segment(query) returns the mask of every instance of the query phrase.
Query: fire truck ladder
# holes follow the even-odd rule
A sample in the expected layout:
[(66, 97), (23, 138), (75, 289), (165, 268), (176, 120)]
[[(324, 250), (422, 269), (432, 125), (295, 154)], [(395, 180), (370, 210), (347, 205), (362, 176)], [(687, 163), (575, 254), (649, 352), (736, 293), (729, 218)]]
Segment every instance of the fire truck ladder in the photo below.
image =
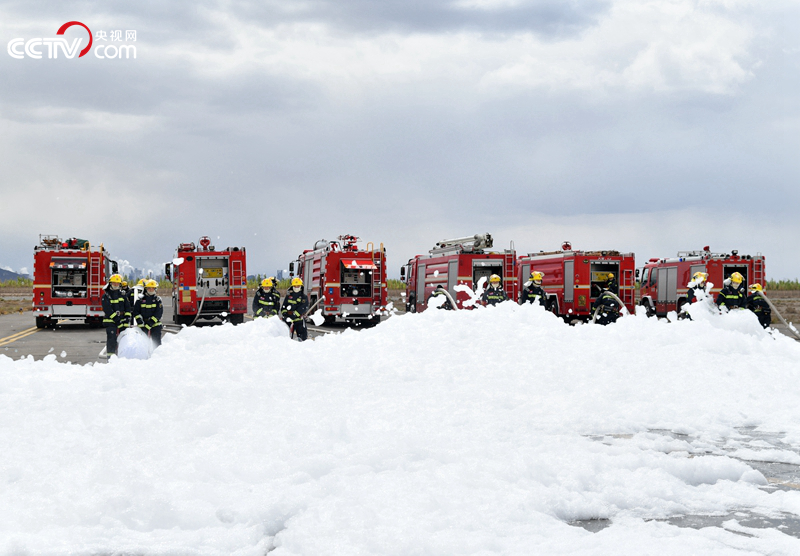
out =
[(509, 279), (516, 280), (515, 271), (515, 251), (512, 241), (510, 249), (504, 252), (504, 262), (503, 279), (502, 284), (507, 293), (509, 292), (509, 284), (505, 283)]
[(246, 286), (243, 286), (243, 281), (242, 262), (238, 260), (233, 260), (231, 263), (231, 274), (229, 286), (232, 298), (240, 298), (246, 295)]
[(101, 296), (102, 287), (101, 280), (103, 254), (94, 258), (90, 252), (88, 253), (89, 265), (88, 292), (89, 299), (99, 299)]
[(764, 262), (763, 258), (759, 257), (754, 259), (753, 264), (753, 273), (754, 275), (751, 283), (761, 283), (762, 287), (766, 287), (765, 281), (764, 270)]
[(634, 293), (635, 287), (633, 275), (635, 271), (627, 269), (623, 271), (623, 277), (620, 288), (621, 299), (626, 306), (634, 306)]
[[(381, 300), (381, 279), (382, 273), (380, 256), (376, 257), (376, 253), (374, 249), (374, 244), (371, 242), (367, 242), (367, 249), (371, 254), (371, 258), (373, 265), (377, 268), (373, 271), (372, 278), (372, 300), (376, 299)], [(383, 252), (383, 245), (381, 242), (379, 254)]]

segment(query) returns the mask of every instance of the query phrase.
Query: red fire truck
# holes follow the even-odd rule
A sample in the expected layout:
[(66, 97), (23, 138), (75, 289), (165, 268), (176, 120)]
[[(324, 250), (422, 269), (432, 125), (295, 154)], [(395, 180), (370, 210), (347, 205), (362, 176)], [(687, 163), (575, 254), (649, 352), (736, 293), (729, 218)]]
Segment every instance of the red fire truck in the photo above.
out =
[(173, 319), (175, 323), (190, 325), (195, 323), (197, 319), (222, 319), (237, 324), (242, 323), (247, 310), (246, 257), (244, 247), (227, 247), (223, 250), (217, 251), (207, 236), (202, 236), (197, 246), (193, 243), (182, 243), (178, 246), (174, 260), (165, 265), (165, 274), (172, 284)]
[(87, 240), (72, 238), (64, 241), (53, 235), (40, 235), (40, 244), (34, 247), (34, 265), (33, 308), (38, 328), (53, 326), (58, 320), (82, 320), (88, 324), (101, 324), (103, 319), (102, 298), (108, 277), (118, 271), (117, 263), (110, 259), (102, 244), (94, 249)]
[(548, 295), (551, 310), (556, 314), (567, 319), (583, 319), (591, 317), (591, 305), (601, 293), (601, 285), (607, 280), (609, 273), (613, 273), (619, 286), (618, 295), (630, 312), (634, 313), (635, 258), (633, 253), (621, 253), (613, 250), (595, 251), (584, 251), (574, 250), (569, 242), (563, 242), (561, 251), (532, 253), (517, 258), (517, 275), (522, 288), (534, 270), (544, 272), (542, 287)]
[(466, 285), (475, 291), (481, 278), (486, 278), (487, 286), (489, 277), (493, 274), (501, 275), (506, 293), (512, 299), (516, 299), (518, 294), (517, 279), (515, 272), (515, 251), (512, 244), (510, 249), (499, 252), (489, 251), (493, 245), (493, 237), (488, 233), (445, 240), (438, 243), (430, 250), (428, 255), (418, 255), (410, 260), (401, 270), (401, 280), (406, 281), (406, 312), (421, 312), (426, 309), (428, 296), (440, 285), (444, 287), (456, 303), (457, 308), (470, 308), (472, 304), (463, 305), (472, 298), (469, 293), (455, 286)]
[(639, 302), (647, 311), (648, 315), (666, 316), (669, 311), (679, 311), (687, 299), (687, 285), (696, 271), (708, 272), (708, 282), (712, 284), (711, 293), (715, 296), (722, 289), (724, 280), (734, 272), (742, 273), (744, 288), (753, 283), (765, 283), (765, 259), (763, 255), (739, 255), (735, 249), (730, 253), (712, 253), (707, 245), (702, 251), (679, 252), (675, 258), (651, 258), (643, 267), (640, 278), (640, 293)]
[(373, 325), (378, 323), (387, 301), (386, 266), (386, 253), (382, 242), (377, 250), (372, 242), (368, 242), (362, 251), (357, 245), (359, 238), (352, 235), (340, 235), (337, 241), (318, 240), (312, 250), (306, 250), (289, 266), (290, 274), (294, 276), (295, 264), (298, 276), (303, 280), (305, 292), (309, 299), (309, 308), (324, 295), (324, 300), (320, 301), (319, 306), (327, 324), (338, 322)]

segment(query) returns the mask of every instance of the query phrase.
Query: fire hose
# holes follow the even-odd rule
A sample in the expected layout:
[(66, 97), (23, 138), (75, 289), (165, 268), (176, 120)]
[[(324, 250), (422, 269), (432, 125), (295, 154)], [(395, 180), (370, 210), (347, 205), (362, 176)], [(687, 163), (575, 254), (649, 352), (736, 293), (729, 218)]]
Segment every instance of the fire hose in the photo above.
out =
[[(305, 319), (307, 315), (311, 313), (315, 307), (319, 304), (319, 302), (324, 300), (325, 298), (324, 296), (320, 296), (301, 316), (300, 319)], [(289, 327), (290, 331), (290, 339), (293, 338), (294, 332), (294, 321)]]
[[(615, 294), (608, 289), (605, 294), (609, 295), (619, 303), (621, 308), (620, 312), (624, 311), (623, 316), (630, 314), (630, 313), (622, 300)], [(592, 323), (596, 323), (597, 317), (599, 313), (603, 306), (598, 306), (593, 313), (592, 318)]]
[(800, 340), (800, 334), (795, 328), (795, 327), (788, 323), (780, 313), (773, 303), (769, 299), (763, 292), (757, 292), (757, 294), (763, 298), (767, 303), (773, 312), (777, 315), (779, 319), (788, 329), (797, 340)]

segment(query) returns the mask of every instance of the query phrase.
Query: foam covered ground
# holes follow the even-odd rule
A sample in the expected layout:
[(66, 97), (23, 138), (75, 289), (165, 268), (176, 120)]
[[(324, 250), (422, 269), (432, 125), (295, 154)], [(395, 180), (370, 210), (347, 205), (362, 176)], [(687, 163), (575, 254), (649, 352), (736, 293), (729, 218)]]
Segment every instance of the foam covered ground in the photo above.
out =
[[(796, 450), (777, 450), (742, 441), (741, 427), (785, 434), (785, 443), (800, 448), (800, 343), (764, 332), (747, 311), (671, 323), (632, 315), (612, 326), (584, 325), (571, 327), (537, 307), (507, 304), (493, 308), (396, 316), (372, 329), (329, 335), (303, 344), (289, 340), (286, 327), (274, 319), (204, 328), (189, 328), (165, 341), (149, 360), (112, 359), (108, 365), (81, 366), (45, 361), (0, 359), (0, 551), (5, 554), (298, 554), (800, 554), (800, 541), (775, 529), (744, 529), (733, 521), (726, 528), (685, 529), (660, 520), (686, 514), (727, 514), (741, 509), (766, 515), (800, 514), (800, 492), (764, 489), (767, 479), (744, 460), (798, 462)], [(609, 518), (613, 525), (595, 534), (569, 524), (574, 520)], [(736, 446), (735, 458), (701, 446)], [(653, 432), (663, 430), (689, 435), (675, 438)]]

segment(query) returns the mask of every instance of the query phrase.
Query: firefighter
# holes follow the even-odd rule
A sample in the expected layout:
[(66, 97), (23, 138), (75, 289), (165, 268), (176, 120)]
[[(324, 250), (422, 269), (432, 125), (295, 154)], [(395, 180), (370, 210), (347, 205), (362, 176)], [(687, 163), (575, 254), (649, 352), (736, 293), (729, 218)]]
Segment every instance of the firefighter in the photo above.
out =
[(680, 320), (687, 319), (692, 320), (690, 315), (686, 310), (687, 306), (696, 302), (697, 300), (697, 292), (703, 292), (706, 298), (709, 294), (707, 281), (708, 275), (706, 272), (698, 271), (693, 274), (692, 279), (687, 285), (687, 296), (686, 300), (682, 306), (678, 316)]
[(748, 287), (750, 294), (746, 300), (746, 308), (754, 312), (763, 328), (768, 329), (771, 323), (771, 307), (763, 295), (763, 286), (759, 283), (754, 283)]
[(305, 341), (308, 334), (304, 319), (304, 316), (308, 308), (308, 299), (303, 290), (303, 281), (298, 277), (294, 277), (291, 282), (291, 286), (281, 306), (281, 317), (289, 324), (293, 334), (296, 333), (300, 341)]
[(119, 274), (115, 274), (110, 277), (102, 299), (102, 305), (104, 312), (104, 325), (106, 329), (107, 339), (106, 353), (108, 358), (115, 354), (117, 349), (117, 337), (119, 333), (129, 325), (131, 312), (128, 300), (122, 289), (122, 279)]
[(482, 293), (481, 300), (484, 305), (491, 305), (493, 306), (497, 304), (508, 300), (508, 297), (501, 285), (501, 280), (500, 276), (496, 274), (492, 274), (489, 279), (489, 287)]
[(608, 279), (601, 286), (601, 294), (595, 300), (592, 305), (592, 310), (596, 324), (606, 325), (610, 323), (616, 322), (620, 315), (621, 307), (616, 295), (611, 292)]
[(717, 306), (721, 307), (724, 306), (729, 310), (737, 308), (744, 308), (746, 302), (746, 298), (743, 286), (743, 276), (738, 272), (733, 272), (728, 279), (725, 280), (724, 286), (718, 295), (715, 301)]
[(694, 303), (697, 299), (696, 292), (701, 291), (707, 295), (709, 294), (707, 281), (708, 275), (706, 272), (699, 271), (694, 273), (692, 279), (688, 285), (687, 283), (687, 299), (686, 303), (689, 304)]
[(618, 296), (619, 294), (619, 286), (614, 273), (610, 271), (607, 275), (608, 290)]
[(426, 306), (430, 306), (431, 299), (444, 297), (444, 302), (437, 306), (438, 309), (451, 310), (454, 308), (453, 307), (448, 296), (447, 296), (445, 288), (440, 284), (435, 287), (435, 289), (429, 296), (426, 301)]
[(145, 288), (142, 297), (137, 300), (133, 310), (133, 314), (137, 325), (145, 331), (157, 346), (161, 346), (163, 306), (161, 298), (157, 294), (158, 283), (151, 279), (144, 283)]
[(277, 315), (281, 304), (280, 295), (274, 286), (274, 282), (272, 278), (265, 278), (256, 292), (253, 299), (252, 305), (253, 317), (269, 317)]
[(525, 286), (520, 293), (520, 304), (530, 303), (535, 304), (537, 303), (547, 309), (548, 305), (548, 301), (545, 293), (542, 287), (542, 281), (544, 276), (544, 272), (534, 271), (530, 275), (529, 281), (525, 285)]

